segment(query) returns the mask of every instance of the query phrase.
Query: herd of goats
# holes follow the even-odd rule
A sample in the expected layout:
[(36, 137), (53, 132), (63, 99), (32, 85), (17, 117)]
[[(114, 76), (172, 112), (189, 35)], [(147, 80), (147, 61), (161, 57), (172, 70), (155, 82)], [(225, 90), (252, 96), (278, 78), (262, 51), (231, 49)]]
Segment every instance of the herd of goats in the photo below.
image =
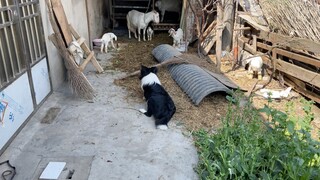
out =
[[(140, 12), (136, 10), (132, 10), (127, 13), (126, 17), (129, 39), (131, 39), (131, 32), (134, 33), (135, 38), (140, 41), (141, 34), (141, 30), (143, 30), (143, 41), (146, 41), (146, 32), (147, 34), (147, 40), (150, 41), (154, 35), (154, 31), (152, 29), (149, 25), (152, 22), (158, 24), (160, 21), (159, 14), (157, 11), (153, 10), (149, 12), (145, 13)], [(248, 75), (251, 80), (255, 73), (260, 81), (262, 79), (263, 63), (262, 57), (258, 56), (247, 55), (243, 54), (243, 65), (249, 64), (248, 69)], [(178, 12), (180, 18), (181, 6), (181, 2), (177, 1), (165, 0), (159, 0), (155, 2), (155, 6), (160, 10), (161, 14), (161, 22), (163, 22), (165, 13), (167, 11), (174, 12)], [(117, 40), (117, 36), (113, 32), (108, 32), (103, 35), (101, 39), (101, 52), (107, 53), (108, 47), (110, 42), (112, 48), (116, 49), (113, 42)], [(183, 31), (181, 28), (175, 29), (171, 28), (168, 32), (173, 39), (173, 47), (179, 47), (183, 41)]]
[[(131, 39), (131, 32), (134, 33), (135, 38), (140, 42), (141, 32), (142, 29), (143, 33), (143, 41), (146, 41), (146, 36), (148, 41), (151, 41), (154, 34), (153, 29), (148, 25), (152, 22), (158, 24), (160, 21), (159, 13), (157, 11), (153, 10), (149, 12), (145, 13), (140, 12), (136, 10), (130, 10), (126, 16), (127, 24), (129, 39)], [(160, 10), (161, 14), (161, 22), (163, 22), (165, 13), (167, 11), (174, 12), (178, 12), (180, 17), (181, 7), (181, 2), (177, 1), (165, 0), (159, 0), (155, 2), (155, 6)], [(108, 32), (103, 35), (101, 39), (101, 52), (107, 52), (108, 46), (111, 45), (111, 47), (115, 49), (113, 41), (117, 41), (117, 36), (113, 32)], [(171, 28), (168, 32), (173, 39), (173, 47), (179, 47), (183, 39), (183, 31), (181, 28), (175, 29)], [(146, 35), (147, 32), (147, 37)]]

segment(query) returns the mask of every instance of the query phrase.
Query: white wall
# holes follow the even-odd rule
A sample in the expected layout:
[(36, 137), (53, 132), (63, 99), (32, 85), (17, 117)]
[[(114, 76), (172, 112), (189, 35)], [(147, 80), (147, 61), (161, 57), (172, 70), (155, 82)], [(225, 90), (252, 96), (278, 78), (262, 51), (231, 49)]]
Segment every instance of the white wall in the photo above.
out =
[(102, 35), (104, 31), (104, 27), (108, 24), (108, 22), (105, 16), (107, 16), (107, 7), (109, 3), (109, 0), (87, 0), (87, 7), (89, 27), (89, 35), (90, 41), (91, 41), (96, 38), (101, 38)]

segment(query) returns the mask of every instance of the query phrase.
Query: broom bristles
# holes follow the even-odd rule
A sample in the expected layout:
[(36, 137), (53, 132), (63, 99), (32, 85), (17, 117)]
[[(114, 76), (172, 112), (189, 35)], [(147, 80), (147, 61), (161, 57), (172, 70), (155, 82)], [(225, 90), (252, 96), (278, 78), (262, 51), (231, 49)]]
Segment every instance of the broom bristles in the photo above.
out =
[(74, 94), (75, 94), (80, 97), (87, 99), (92, 99), (94, 96), (94, 90), (90, 83), (74, 62), (69, 62), (73, 60), (74, 60), (73, 56), (68, 56), (71, 57), (64, 60), (66, 69), (67, 69), (67, 72), (69, 84)]
[(68, 80), (71, 88), (74, 94), (75, 94), (86, 99), (92, 99), (94, 96), (94, 90), (93, 88), (88, 81), (79, 70), (75, 69), (69, 69), (67, 73), (68, 73)]

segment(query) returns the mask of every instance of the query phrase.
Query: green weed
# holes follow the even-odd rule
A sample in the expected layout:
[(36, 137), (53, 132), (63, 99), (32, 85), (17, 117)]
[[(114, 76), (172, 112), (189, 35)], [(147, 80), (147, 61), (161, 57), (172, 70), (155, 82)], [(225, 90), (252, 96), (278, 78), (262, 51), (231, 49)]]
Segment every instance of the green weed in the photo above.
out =
[[(197, 131), (193, 134), (196, 140), (195, 143), (198, 149), (199, 157), (199, 161), (197, 169), (200, 179), (283, 179), (320, 179), (320, 143), (311, 138), (309, 122), (314, 118), (311, 109), (312, 102), (303, 101), (305, 116), (301, 117), (294, 116), (293, 104), (287, 104), (287, 112), (282, 112), (272, 108), (268, 105), (261, 109), (257, 110), (252, 107), (250, 102), (244, 107), (239, 107), (239, 98), (228, 97), (229, 100), (237, 105), (229, 104), (227, 116), (223, 119), (223, 127), (214, 134), (211, 134), (204, 130)], [(265, 113), (269, 116), (267, 124), (265, 123), (259, 113)]]

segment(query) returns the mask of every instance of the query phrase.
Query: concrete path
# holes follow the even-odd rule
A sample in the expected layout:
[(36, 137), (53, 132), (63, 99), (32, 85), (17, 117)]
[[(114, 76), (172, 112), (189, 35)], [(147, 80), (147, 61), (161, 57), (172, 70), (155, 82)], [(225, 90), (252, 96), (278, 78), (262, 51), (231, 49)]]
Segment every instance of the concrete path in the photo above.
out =
[(10, 160), (11, 164), (16, 167), (16, 173), (15, 179), (20, 180), (37, 179), (49, 161), (63, 161), (68, 163), (59, 177), (63, 179), (71, 178), (77, 180), (115, 180), (119, 179), (128, 180), (132, 179), (155, 180), (188, 180), (199, 179), (194, 171), (197, 163), (197, 154), (191, 138), (184, 135), (182, 130), (172, 122), (168, 131), (155, 130), (154, 120), (145, 116), (134, 109), (144, 108), (144, 104), (140, 104), (129, 102), (125, 99), (126, 91), (113, 84), (113, 80), (121, 75), (119, 72), (109, 71), (103, 74), (97, 74), (91, 70), (85, 74), (97, 91), (97, 95), (93, 102), (78, 99), (71, 95), (67, 84), (54, 92), (34, 115), (27, 124), (1, 156), (0, 161)]

